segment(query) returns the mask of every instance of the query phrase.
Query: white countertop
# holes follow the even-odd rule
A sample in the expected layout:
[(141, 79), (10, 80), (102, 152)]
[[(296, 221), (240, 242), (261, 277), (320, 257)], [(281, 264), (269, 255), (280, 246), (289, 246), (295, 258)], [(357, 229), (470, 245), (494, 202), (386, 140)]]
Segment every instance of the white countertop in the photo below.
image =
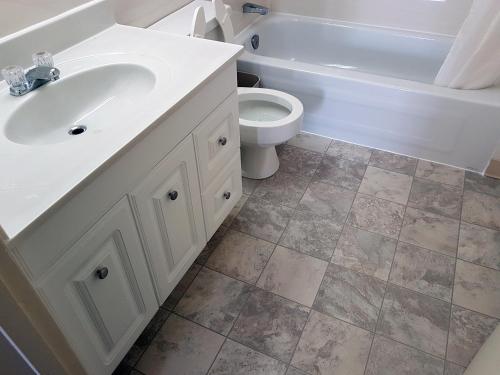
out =
[[(153, 94), (132, 114), (120, 119), (120, 127), (112, 126), (92, 131), (63, 143), (30, 146), (15, 143), (0, 134), (0, 168), (2, 175), (0, 182), (0, 237), (7, 241), (18, 235), (51, 207), (62, 200), (90, 176), (111, 160), (127, 145), (157, 123), (159, 119), (167, 115), (186, 99), (195, 89), (206, 81), (220, 68), (236, 60), (242, 50), (241, 46), (192, 38), (132, 27), (113, 25), (102, 32), (54, 55), (55, 66), (60, 68), (62, 81), (66, 73), (64, 67), (76, 59), (100, 56), (110, 59), (130, 54), (138, 58), (142, 57), (156, 69), (158, 74)], [(0, 103), (30, 99), (29, 95), (43, 95), (43, 87), (20, 98), (10, 97), (5, 82), (0, 82)], [(0, 127), (5, 127), (5, 116), (0, 115)], [(46, 110), (58, 111), (57, 107)]]

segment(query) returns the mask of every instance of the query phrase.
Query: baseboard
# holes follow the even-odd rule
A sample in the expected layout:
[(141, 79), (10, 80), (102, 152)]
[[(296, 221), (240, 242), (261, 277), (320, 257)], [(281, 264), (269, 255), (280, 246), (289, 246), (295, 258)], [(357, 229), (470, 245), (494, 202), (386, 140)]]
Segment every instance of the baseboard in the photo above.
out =
[(490, 163), (485, 172), (485, 175), (493, 178), (500, 179), (500, 160), (491, 160)]

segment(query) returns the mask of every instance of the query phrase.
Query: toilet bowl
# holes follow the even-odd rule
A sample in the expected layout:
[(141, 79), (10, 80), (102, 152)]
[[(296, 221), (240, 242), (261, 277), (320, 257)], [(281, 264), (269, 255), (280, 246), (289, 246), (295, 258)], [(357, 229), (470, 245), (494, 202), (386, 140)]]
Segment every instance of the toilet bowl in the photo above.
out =
[(239, 106), (240, 115), (239, 119), (241, 143), (242, 172), (244, 177), (255, 179), (263, 179), (272, 175), (279, 169), (279, 162), (275, 146), (286, 142), (297, 135), (302, 125), (303, 117), (303, 105), (297, 98), (286, 93), (270, 89), (252, 88), (238, 88)]

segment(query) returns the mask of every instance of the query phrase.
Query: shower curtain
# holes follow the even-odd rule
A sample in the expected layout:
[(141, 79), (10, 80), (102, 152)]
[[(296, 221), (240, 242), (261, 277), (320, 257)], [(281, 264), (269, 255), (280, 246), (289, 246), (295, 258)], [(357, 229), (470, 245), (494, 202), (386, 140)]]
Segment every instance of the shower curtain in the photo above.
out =
[(458, 34), (454, 43), (435, 80), (436, 85), (445, 86), (458, 89), (482, 89), (500, 83), (500, 0), (474, 0), (470, 12)]

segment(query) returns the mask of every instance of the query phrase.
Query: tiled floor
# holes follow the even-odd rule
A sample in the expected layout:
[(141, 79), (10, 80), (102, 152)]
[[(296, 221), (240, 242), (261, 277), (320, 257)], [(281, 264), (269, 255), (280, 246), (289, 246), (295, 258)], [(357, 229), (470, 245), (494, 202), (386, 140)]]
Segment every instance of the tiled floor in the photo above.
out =
[(303, 134), (279, 148), (280, 172), (265, 181), (244, 180), (244, 196), (115, 372), (120, 374), (173, 375), (239, 375), (328, 375), (459, 375), (500, 320), (500, 182), (457, 169), (315, 136)]

